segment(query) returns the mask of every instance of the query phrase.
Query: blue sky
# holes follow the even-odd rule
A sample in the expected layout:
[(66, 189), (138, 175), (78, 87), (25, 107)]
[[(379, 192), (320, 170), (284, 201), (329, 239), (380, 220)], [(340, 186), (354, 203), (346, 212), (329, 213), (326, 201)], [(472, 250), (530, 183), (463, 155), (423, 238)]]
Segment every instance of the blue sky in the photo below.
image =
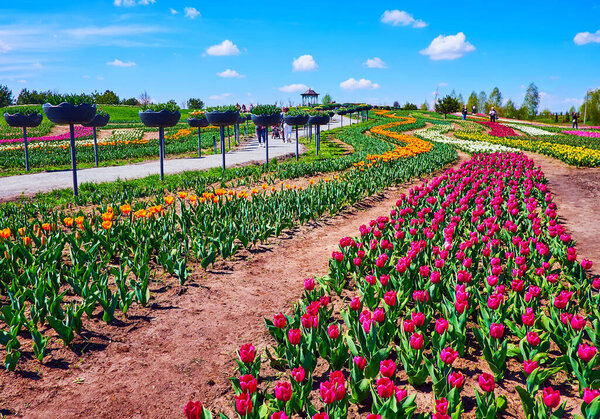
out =
[(431, 101), (436, 87), (442, 96), (453, 89), (467, 98), (472, 89), (489, 93), (497, 85), (505, 98), (521, 103), (528, 82), (535, 82), (542, 93), (542, 106), (558, 112), (580, 103), (587, 89), (600, 87), (600, 1), (439, 2), (363, 1), (328, 2), (320, 1), (287, 2), (130, 0), (44, 1), (20, 0), (0, 2), (0, 84), (7, 84), (16, 95), (22, 88), (74, 92), (112, 89), (121, 97), (136, 97), (146, 90), (155, 101), (174, 99), (179, 103), (190, 97), (201, 97), (207, 104), (256, 103), (299, 101), (299, 91), (310, 86), (321, 94), (328, 93), (337, 101), (360, 101), (383, 104)]

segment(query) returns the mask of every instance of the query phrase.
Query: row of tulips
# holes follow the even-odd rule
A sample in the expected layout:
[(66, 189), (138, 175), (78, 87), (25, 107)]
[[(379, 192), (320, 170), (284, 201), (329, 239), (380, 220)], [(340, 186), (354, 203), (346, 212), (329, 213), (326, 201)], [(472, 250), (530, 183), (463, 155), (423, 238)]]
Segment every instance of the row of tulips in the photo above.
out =
[[(164, 190), (150, 199), (104, 204), (88, 214), (57, 210), (46, 212), (30, 221), (20, 204), (6, 205), (5, 226), (1, 229), (0, 248), (4, 257), (0, 259), (0, 294), (10, 296), (0, 313), (0, 344), (6, 348), (5, 367), (10, 370), (15, 369), (20, 358), (21, 335), (24, 331), (32, 337), (34, 355), (41, 362), (44, 358), (50, 335), (41, 333), (48, 325), (68, 345), (83, 328), (83, 315), (92, 316), (99, 311), (104, 321), (111, 322), (118, 310), (125, 314), (134, 302), (145, 306), (149, 303), (152, 272), (157, 270), (175, 278), (183, 285), (190, 275), (189, 261), (193, 261), (205, 268), (214, 262), (217, 257), (229, 258), (241, 248), (249, 248), (259, 242), (278, 235), (284, 230), (329, 214), (337, 213), (347, 206), (390, 185), (405, 181), (411, 177), (436, 170), (454, 159), (456, 151), (444, 146), (435, 146), (430, 152), (402, 159), (380, 160), (358, 170), (353, 169), (334, 177), (335, 181), (310, 182), (307, 188), (282, 187), (269, 193), (247, 193), (221, 189), (201, 193), (181, 192), (164, 195)], [(373, 150), (388, 150), (393, 146), (364, 135), (362, 140), (381, 145), (369, 148)], [(65, 300), (65, 290), (74, 297)], [(318, 164), (313, 170), (318, 170), (324, 164)]]
[[(370, 418), (410, 417), (430, 412), (432, 418), (460, 418), (466, 406), (475, 404), (476, 418), (495, 418), (507, 409), (511, 414), (533, 418), (558, 418), (572, 413), (564, 400), (575, 391), (582, 418), (600, 417), (600, 293), (600, 280), (585, 273), (593, 264), (585, 259), (579, 261), (573, 240), (558, 221), (557, 209), (542, 173), (531, 160), (518, 153), (476, 154), (473, 159), (401, 195), (391, 213), (359, 227), (360, 237), (343, 237), (331, 257), (328, 277), (304, 280), (305, 294), (289, 315), (278, 313), (264, 322), (275, 342), (268, 355), (272, 363), (284, 366), (287, 372), (276, 384), (261, 378), (261, 357), (250, 343), (241, 346), (236, 377), (233, 382), (237, 415), (244, 418), (288, 418), (295, 414), (315, 418), (346, 418), (352, 405), (371, 409)], [(505, 395), (496, 393), (498, 387), (513, 387), (521, 399), (521, 409), (508, 405)], [(208, 417), (211, 413), (198, 403), (186, 406), (186, 417)], [(415, 405), (417, 391), (433, 391), (434, 406)], [(334, 314), (332, 299), (338, 299), (344, 289), (359, 291), (357, 295), (341, 297), (347, 306)], [(467, 403), (463, 391), (468, 382), (476, 386), (474, 403)], [(481, 353), (487, 366), (476, 364), (476, 353)], [(326, 373), (316, 369), (320, 358), (327, 366)], [(199, 406), (200, 416), (189, 414), (191, 405)], [(506, 379), (509, 366), (513, 377)], [(571, 378), (577, 386), (569, 388)]]
[(489, 135), (497, 137), (509, 137), (518, 135), (513, 129), (505, 125), (499, 123), (487, 121), (476, 121), (476, 122), (489, 128), (490, 130)]

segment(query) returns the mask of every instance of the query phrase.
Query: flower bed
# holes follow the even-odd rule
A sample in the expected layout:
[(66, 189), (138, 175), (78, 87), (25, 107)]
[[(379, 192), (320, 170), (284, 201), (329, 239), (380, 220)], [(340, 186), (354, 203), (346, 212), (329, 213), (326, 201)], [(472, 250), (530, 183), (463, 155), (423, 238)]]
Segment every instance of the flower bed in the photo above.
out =
[[(70, 138), (70, 133), (67, 133), (54, 136), (32, 137), (27, 139), (30, 144), (37, 142), (42, 142), (46, 143), (58, 141), (68, 141)], [(75, 126), (75, 138), (77, 139), (92, 136), (93, 128), (86, 127), (80, 126)], [(16, 144), (23, 144), (24, 140), (21, 136), (21, 138), (17, 138), (7, 139), (0, 140), (0, 150), (2, 150), (1, 146), (5, 145)]]
[(444, 135), (446, 133), (452, 131), (452, 125), (433, 125), (435, 126), (413, 132), (415, 135), (426, 140), (452, 145), (468, 153), (495, 152), (512, 152), (517, 151), (516, 149), (500, 145), (454, 138)]
[(553, 132), (531, 126), (522, 124), (511, 124), (505, 123), (504, 125), (521, 131), (531, 136), (554, 136), (558, 134)]
[(491, 129), (489, 135), (500, 137), (515, 136), (519, 135), (511, 128), (501, 124), (495, 122), (483, 121), (475, 121), (480, 124), (486, 126)]
[[(466, 406), (474, 406), (478, 418), (495, 418), (504, 411), (511, 416), (562, 417), (566, 407), (565, 397), (575, 397), (584, 417), (595, 417), (600, 408), (600, 365), (598, 324), (600, 320), (600, 279), (587, 277), (586, 271), (593, 263), (579, 259), (572, 240), (559, 223), (556, 208), (541, 171), (522, 153), (479, 154), (456, 170), (452, 169), (402, 195), (388, 216), (383, 216), (359, 228), (360, 237), (340, 239), (340, 248), (331, 255), (328, 277), (304, 280), (305, 295), (288, 315), (279, 313), (264, 321), (275, 342), (269, 355), (275, 365), (283, 365), (285, 373), (275, 378), (261, 376), (261, 355), (252, 344), (245, 344), (239, 349), (238, 374), (233, 380), (236, 410), (241, 418), (289, 418), (295, 413), (314, 418), (345, 418), (350, 410), (371, 410), (371, 418), (412, 417), (414, 412), (433, 412), (433, 418), (460, 417)], [(416, 404), (417, 392), (433, 392), (434, 404)], [(518, 392), (522, 405), (508, 405), (505, 392)], [(198, 402), (186, 406), (187, 417), (192, 407), (205, 417), (211, 414)], [(479, 353), (486, 362), (483, 372), (472, 374)], [(345, 289), (343, 309), (333, 309), (333, 300)], [(476, 387), (475, 396), (466, 396), (466, 387)], [(327, 371), (315, 376), (316, 365), (322, 365)]]
[(573, 135), (583, 137), (596, 138), (600, 138), (600, 132), (582, 131), (572, 130), (574, 131), (561, 131), (564, 133), (569, 135)]

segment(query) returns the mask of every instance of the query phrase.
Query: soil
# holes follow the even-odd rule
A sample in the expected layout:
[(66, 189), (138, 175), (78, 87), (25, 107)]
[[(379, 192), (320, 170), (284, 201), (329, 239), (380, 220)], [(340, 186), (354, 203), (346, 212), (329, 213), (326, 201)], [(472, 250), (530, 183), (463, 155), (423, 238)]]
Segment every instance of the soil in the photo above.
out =
[[(16, 373), (0, 372), (0, 413), (35, 418), (104, 417), (108, 418), (181, 417), (184, 404), (189, 400), (201, 400), (213, 411), (233, 412), (229, 378), (234, 372), (236, 351), (241, 344), (252, 342), (259, 351), (272, 342), (263, 325), (263, 317), (270, 318), (279, 311), (288, 312), (303, 292), (302, 279), (327, 273), (328, 258), (342, 236), (358, 235), (358, 226), (387, 213), (400, 194), (421, 181), (415, 180), (409, 184), (389, 189), (376, 196), (365, 200), (343, 214), (298, 228), (251, 251), (241, 251), (233, 260), (221, 261), (214, 268), (204, 271), (196, 266), (186, 287), (175, 286), (170, 279), (159, 277), (153, 282), (150, 306), (146, 308), (134, 306), (127, 316), (107, 326), (97, 317), (85, 322), (85, 331), (71, 348), (64, 348), (54, 340), (42, 365), (32, 358), (30, 347), (23, 347), (24, 358)], [(600, 210), (598, 206), (600, 169), (575, 169), (548, 157), (530, 154), (536, 163), (542, 166), (556, 200), (562, 220), (578, 242), (579, 258), (587, 257), (600, 263), (600, 250), (595, 246)], [(478, 372), (489, 370), (478, 353), (470, 353), (455, 366), (467, 376), (463, 395), (472, 398)], [(511, 361), (505, 382), (495, 393), (508, 396), (509, 417), (518, 417), (520, 401), (514, 391), (514, 384), (522, 381), (516, 361)], [(419, 409), (432, 409), (433, 395), (425, 388), (418, 396)], [(560, 389), (570, 396), (569, 406), (577, 412), (575, 395), (569, 386)], [(474, 405), (466, 405), (467, 417), (474, 417)], [(469, 158), (461, 152), (455, 166)], [(332, 304), (341, 305), (341, 299), (335, 298)], [(275, 375), (275, 371), (267, 368), (266, 372)]]

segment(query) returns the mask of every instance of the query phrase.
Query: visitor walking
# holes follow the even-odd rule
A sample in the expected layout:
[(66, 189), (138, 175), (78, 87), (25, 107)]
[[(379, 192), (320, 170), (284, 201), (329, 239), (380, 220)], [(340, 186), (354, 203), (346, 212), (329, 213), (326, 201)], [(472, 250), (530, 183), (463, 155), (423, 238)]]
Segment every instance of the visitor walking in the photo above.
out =
[(497, 113), (494, 107), (492, 107), (489, 114), (490, 118), (490, 122), (495, 123), (497, 118)]
[(472, 108), (472, 114), (474, 115), (478, 112), (476, 112), (477, 110), (475, 105), (473, 105)]
[(574, 111), (572, 114), (572, 128), (577, 129), (578, 129), (578, 120), (579, 116), (577, 112)]
[(462, 110), (462, 119), (465, 120), (466, 120), (467, 115), (468, 113), (466, 105), (465, 105)]
[(283, 125), (284, 139), (284, 143), (287, 139), (287, 142), (291, 143), (292, 130), (292, 126), (287, 124), (288, 123), (284, 123)]
[(263, 140), (263, 127), (261, 126), (256, 126), (256, 129), (255, 129), (259, 144), (259, 146), (262, 146)]

